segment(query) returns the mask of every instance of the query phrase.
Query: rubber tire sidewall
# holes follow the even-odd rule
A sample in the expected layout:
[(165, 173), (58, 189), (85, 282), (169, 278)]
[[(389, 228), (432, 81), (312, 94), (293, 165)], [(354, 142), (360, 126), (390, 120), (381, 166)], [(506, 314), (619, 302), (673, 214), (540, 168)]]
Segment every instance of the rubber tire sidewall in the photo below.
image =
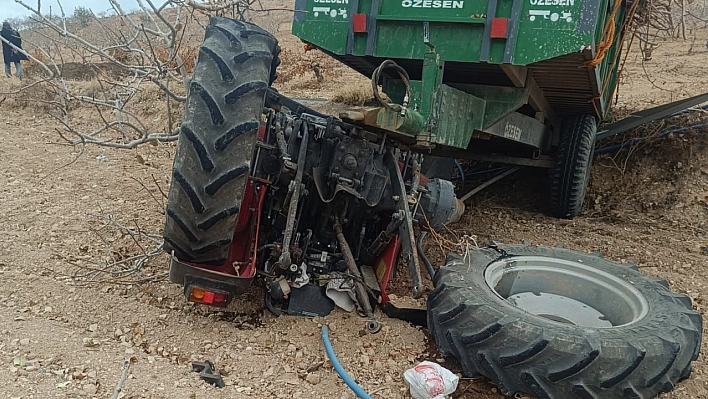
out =
[[(512, 365), (507, 368), (492, 364), (489, 370), (477, 368), (478, 373), (466, 373), (471, 376), (484, 375), (499, 384), (502, 391), (509, 393), (523, 392), (551, 398), (583, 398), (572, 392), (576, 385), (592, 385), (591, 377), (608, 378), (608, 371), (603, 369), (606, 364), (618, 363), (622, 359), (610, 359), (603, 363), (603, 350), (614, 345), (646, 345), (645, 362), (626, 378), (607, 389), (596, 388), (602, 395), (586, 397), (629, 397), (623, 393), (628, 386), (641, 394), (654, 394), (672, 389), (674, 384), (689, 375), (691, 362), (697, 358), (700, 347), (701, 317), (691, 310), (691, 300), (687, 297), (667, 290), (664, 279), (650, 278), (627, 266), (615, 263), (594, 255), (581, 253), (560, 248), (532, 247), (521, 245), (506, 245), (500, 248), (509, 256), (541, 256), (583, 263), (629, 282), (645, 297), (649, 305), (649, 311), (643, 318), (627, 325), (611, 328), (590, 328), (567, 325), (530, 314), (500, 298), (486, 283), (484, 272), (489, 264), (500, 258), (501, 252), (490, 248), (472, 251), (466, 261), (456, 254), (449, 255), (447, 264), (439, 269), (435, 277), (436, 290), (428, 297), (428, 324), (443, 355), (453, 355), (462, 361), (461, 355), (475, 360), (482, 354), (491, 360), (509, 354), (528, 344), (529, 329), (542, 330), (544, 338), (560, 349), (587, 346), (601, 348), (599, 357), (579, 373), (552, 383), (546, 378), (563, 359), (553, 361), (544, 358), (543, 352), (521, 363)], [(452, 322), (440, 323), (443, 313), (435, 308), (457, 306), (454, 302), (480, 305), (473, 311), (467, 309), (457, 324), (464, 325), (467, 332), (482, 329), (500, 320), (505, 333), (502, 342), (488, 343), (484, 340), (469, 351), (469, 346), (461, 348), (450, 342), (451, 330), (457, 329)], [(649, 387), (633, 387), (645, 380), (642, 374), (650, 374), (655, 371), (650, 367), (668, 356), (657, 337), (671, 339), (676, 336), (681, 348), (672, 366), (661, 380)], [(524, 381), (519, 377), (527, 374), (534, 376), (534, 382)], [(690, 325), (694, 331), (689, 333), (681, 328)], [(572, 363), (574, 354), (569, 352), (567, 361)], [(441, 292), (447, 286), (447, 293)]]

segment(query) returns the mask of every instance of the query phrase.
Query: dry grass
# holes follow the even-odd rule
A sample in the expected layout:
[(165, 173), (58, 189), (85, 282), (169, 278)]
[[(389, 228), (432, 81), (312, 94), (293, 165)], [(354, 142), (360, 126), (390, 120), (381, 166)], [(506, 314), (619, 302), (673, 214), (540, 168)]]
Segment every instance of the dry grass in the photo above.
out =
[[(31, 49), (30, 53), (33, 57), (46, 65), (50, 64), (50, 60), (45, 56), (43, 52), (36, 48), (32, 50)], [(29, 67), (31, 67), (37, 65), (37, 64), (34, 60), (30, 59), (25, 63), (24, 64)]]
[(281, 64), (278, 69), (278, 83), (283, 84), (299, 78), (305, 78), (315, 80), (319, 83), (332, 82), (341, 76), (341, 65), (338, 61), (319, 51), (315, 50), (307, 51), (303, 48), (295, 50), (290, 50), (284, 47), (280, 54)]
[(372, 88), (370, 84), (360, 84), (356, 85), (347, 85), (342, 88), (333, 95), (332, 100), (334, 102), (352, 106), (364, 106), (366, 102), (373, 98)]

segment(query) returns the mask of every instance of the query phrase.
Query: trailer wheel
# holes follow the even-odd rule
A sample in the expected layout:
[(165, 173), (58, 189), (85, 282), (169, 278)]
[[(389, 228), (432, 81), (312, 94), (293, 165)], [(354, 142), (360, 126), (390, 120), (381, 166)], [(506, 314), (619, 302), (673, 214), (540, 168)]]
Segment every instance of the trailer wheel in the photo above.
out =
[(452, 355), (460, 361), (465, 376), (482, 375), (494, 381), (504, 393), (511, 395), (518, 393), (532, 394), (542, 398), (650, 398), (661, 392), (672, 390), (677, 382), (690, 376), (691, 362), (698, 358), (701, 341), (702, 317), (692, 309), (690, 297), (669, 291), (667, 280), (643, 276), (635, 266), (615, 263), (598, 256), (557, 248), (505, 245), (472, 251), (464, 259), (456, 254), (449, 254), (445, 265), (439, 269), (434, 278), (436, 289), (428, 296), (428, 326), (444, 355)]
[(188, 92), (185, 113), (182, 123), (180, 137), (175, 156), (172, 180), (169, 192), (164, 233), (166, 251), (174, 251), (181, 260), (206, 264), (221, 265), (226, 259), (237, 221), (239, 208), (249, 174), (258, 129), (261, 122), (266, 90), (275, 78), (279, 49), (276, 39), (269, 33), (254, 25), (220, 17), (212, 17), (208, 26)]
[(590, 172), (595, 144), (595, 138), (597, 131), (597, 120), (594, 116), (586, 114), (567, 118), (562, 122), (561, 131), (561, 137), (559, 145), (556, 166), (553, 172), (551, 192), (551, 206), (555, 217), (572, 219), (579, 213), (582, 207), (590, 177)]

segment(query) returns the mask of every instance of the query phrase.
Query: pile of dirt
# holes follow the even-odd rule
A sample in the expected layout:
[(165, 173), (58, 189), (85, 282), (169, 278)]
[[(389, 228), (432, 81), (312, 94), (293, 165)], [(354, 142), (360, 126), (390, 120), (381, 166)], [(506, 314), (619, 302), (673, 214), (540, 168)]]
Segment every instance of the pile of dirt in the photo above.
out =
[[(670, 216), (685, 223), (703, 224), (703, 216), (708, 209), (708, 137), (706, 129), (694, 131), (688, 131), (663, 137), (654, 137), (616, 152), (601, 155), (596, 158), (593, 166), (591, 183), (586, 201), (585, 212), (588, 216), (597, 217), (623, 218), (638, 214), (666, 217)], [(676, 125), (687, 126), (708, 123), (708, 117), (704, 115), (691, 115), (669, 121), (656, 123), (640, 129), (647, 135), (647, 131), (664, 132)]]

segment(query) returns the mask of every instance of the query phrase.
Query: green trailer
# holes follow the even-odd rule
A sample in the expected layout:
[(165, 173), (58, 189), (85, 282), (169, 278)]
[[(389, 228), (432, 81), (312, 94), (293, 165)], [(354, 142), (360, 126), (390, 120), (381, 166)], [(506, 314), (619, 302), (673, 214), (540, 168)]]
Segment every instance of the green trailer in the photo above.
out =
[(554, 169), (551, 198), (552, 211), (558, 217), (574, 217), (582, 206), (598, 123), (607, 118), (617, 83), (627, 16), (634, 7), (622, 1), (580, 0), (296, 0), (292, 32), (304, 41), (372, 79), (390, 99), (379, 108), (343, 114), (344, 118), (389, 132), (399, 139), (412, 141), (413, 147), (432, 155), (542, 167)]

